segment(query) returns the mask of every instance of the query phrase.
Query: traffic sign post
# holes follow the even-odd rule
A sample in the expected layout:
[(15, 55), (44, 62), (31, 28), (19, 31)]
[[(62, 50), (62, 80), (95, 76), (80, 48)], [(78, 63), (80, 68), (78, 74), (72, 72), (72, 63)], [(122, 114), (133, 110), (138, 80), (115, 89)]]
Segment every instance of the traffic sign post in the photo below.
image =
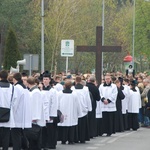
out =
[(64, 57), (73, 57), (74, 55), (74, 40), (61, 40), (61, 56)]
[(68, 57), (73, 57), (74, 55), (74, 40), (61, 40), (61, 55), (62, 57), (66, 57), (66, 75), (68, 71)]

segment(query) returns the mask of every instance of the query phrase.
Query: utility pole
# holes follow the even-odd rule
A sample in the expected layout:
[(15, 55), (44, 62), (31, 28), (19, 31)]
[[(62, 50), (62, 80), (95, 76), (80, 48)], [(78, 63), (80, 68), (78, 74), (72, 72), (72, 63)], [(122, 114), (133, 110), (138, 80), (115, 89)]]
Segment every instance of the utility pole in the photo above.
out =
[(41, 73), (44, 72), (44, 0), (41, 0)]
[(134, 69), (134, 64), (135, 58), (134, 58), (135, 44), (135, 12), (136, 0), (134, 0), (133, 11), (133, 36), (132, 40), (133, 38), (132, 45), (132, 55), (133, 61), (132, 59), (133, 63), (133, 67)]
[[(105, 25), (104, 21), (105, 23), (105, 12), (104, 14), (105, 10), (105, 0), (103, 0), (102, 7), (102, 46), (104, 46), (104, 34), (105, 26), (104, 28)], [(104, 67), (103, 68), (104, 64), (103, 66), (104, 63), (104, 55), (103, 57), (104, 53), (102, 51), (102, 68), (101, 66), (102, 70), (103, 71), (101, 71), (103, 75)]]

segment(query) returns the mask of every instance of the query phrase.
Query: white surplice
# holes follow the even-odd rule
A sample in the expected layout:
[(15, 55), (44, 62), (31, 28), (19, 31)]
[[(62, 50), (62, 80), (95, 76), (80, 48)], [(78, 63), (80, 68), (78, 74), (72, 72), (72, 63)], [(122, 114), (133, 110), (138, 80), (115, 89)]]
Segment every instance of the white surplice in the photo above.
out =
[(15, 88), (17, 93), (17, 100), (15, 102), (15, 106), (13, 112), (14, 113), (15, 125), (16, 128), (23, 128), (21, 129), (27, 128), (31, 128), (32, 123), (31, 114), (31, 102), (30, 95), (28, 90), (23, 88), (21, 85), (17, 84), (16, 86), (15, 84)]
[(92, 111), (92, 106), (90, 96), (88, 87), (84, 86), (83, 85), (83, 89), (77, 89), (73, 86), (71, 89), (74, 91), (76, 91), (78, 100), (79, 100), (79, 103), (82, 110), (82, 114), (81, 117), (83, 117), (88, 114), (89, 111)]
[(102, 86), (104, 85), (103, 83), (99, 86), (99, 90), (101, 98), (105, 97), (103, 98), (108, 99), (111, 101), (111, 102), (106, 105), (101, 101), (101, 107), (102, 111), (111, 112), (116, 111), (116, 101), (118, 92), (117, 88), (118, 87), (114, 84), (112, 82), (110, 86)]
[(14, 89), (12, 101), (11, 102), (12, 90), (13, 86), (10, 84), (10, 86), (8, 88), (4, 87), (5, 88), (1, 87), (0, 88), (0, 107), (8, 108), (12, 109), (10, 111), (10, 118), (8, 122), (0, 123), (0, 127), (15, 127), (14, 114), (13, 112), (15, 108), (15, 103), (17, 99), (17, 95), (16, 91), (18, 90), (14, 87)]
[(74, 126), (78, 124), (78, 118), (82, 116), (82, 112), (79, 101), (77, 95), (78, 94), (74, 91), (71, 93), (63, 93), (61, 90), (58, 94), (58, 108), (62, 113), (64, 116), (64, 121), (63, 123), (59, 123), (58, 126)]
[(31, 100), (31, 108), (32, 116), (32, 120), (37, 120), (37, 124), (40, 126), (45, 126), (46, 124), (44, 114), (44, 108), (43, 95), (39, 89), (38, 88), (34, 89), (34, 90), (30, 92)]
[(50, 122), (49, 119), (50, 121), (50, 117), (57, 117), (58, 104), (56, 103), (58, 103), (57, 100), (58, 102), (57, 97), (57, 91), (53, 88), (52, 87), (49, 91), (45, 90), (41, 91), (44, 95), (43, 102), (44, 100), (44, 114), (45, 120), (49, 121), (49, 123), (52, 123), (53, 121)]
[(128, 105), (128, 112), (131, 113), (139, 113), (139, 108), (141, 108), (141, 97), (139, 91), (136, 91), (130, 90), (129, 98)]
[(124, 89), (124, 90), (121, 91), (124, 93), (125, 97), (121, 102), (122, 102), (122, 114), (126, 114), (128, 109), (128, 103), (130, 92), (129, 94), (130, 90), (130, 87), (127, 85), (123, 85)]

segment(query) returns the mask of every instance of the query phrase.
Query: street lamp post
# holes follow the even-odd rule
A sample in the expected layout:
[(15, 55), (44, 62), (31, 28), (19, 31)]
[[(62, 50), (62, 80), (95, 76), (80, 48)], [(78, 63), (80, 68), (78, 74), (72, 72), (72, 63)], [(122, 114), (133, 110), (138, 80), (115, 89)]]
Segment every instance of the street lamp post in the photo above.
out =
[(41, 73), (44, 72), (44, 0), (41, 0)]
[(133, 64), (132, 63), (134, 69), (134, 64), (135, 58), (134, 57), (135, 43), (135, 10), (136, 0), (134, 0), (133, 13), (133, 36), (132, 40), (133, 38), (132, 45), (132, 58), (133, 58), (132, 62)]

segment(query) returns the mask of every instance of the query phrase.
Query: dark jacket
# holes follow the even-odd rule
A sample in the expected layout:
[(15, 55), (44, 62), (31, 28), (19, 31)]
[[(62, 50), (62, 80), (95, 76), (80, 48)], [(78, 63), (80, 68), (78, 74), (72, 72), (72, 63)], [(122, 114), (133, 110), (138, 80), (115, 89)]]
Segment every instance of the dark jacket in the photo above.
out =
[(93, 98), (93, 100), (92, 109), (96, 109), (96, 101), (99, 101), (101, 99), (100, 96), (99, 89), (92, 83), (87, 83), (87, 86)]

